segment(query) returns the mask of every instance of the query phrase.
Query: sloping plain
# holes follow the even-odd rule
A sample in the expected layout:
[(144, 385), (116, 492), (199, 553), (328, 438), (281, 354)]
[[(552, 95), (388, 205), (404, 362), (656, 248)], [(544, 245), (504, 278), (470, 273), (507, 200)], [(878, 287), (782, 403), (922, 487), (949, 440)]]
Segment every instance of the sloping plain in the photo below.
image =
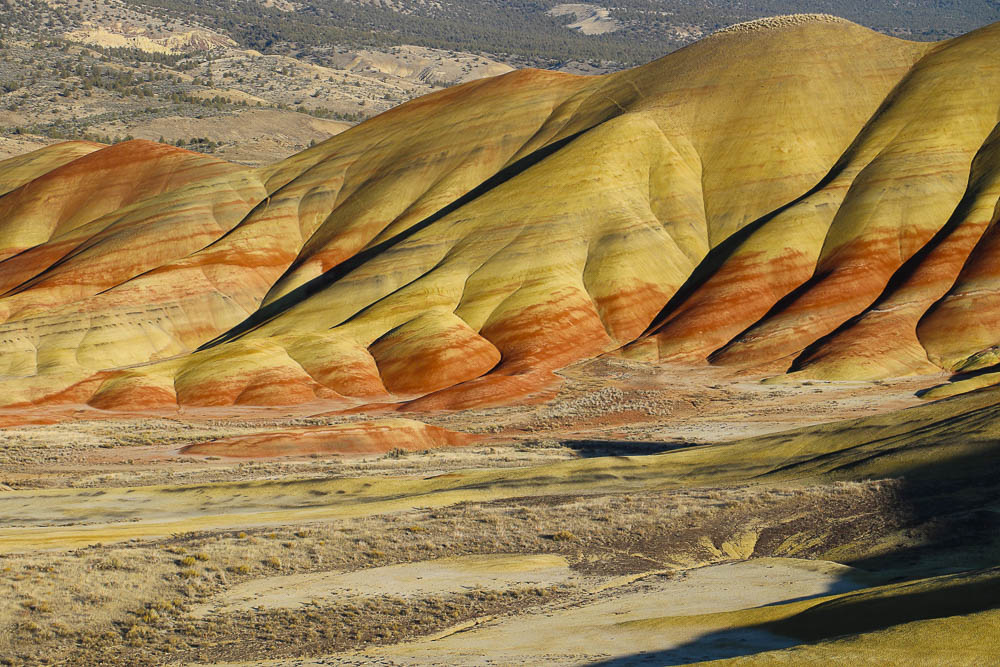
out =
[(904, 42), (829, 16), (797, 16), (738, 26), (642, 67), (596, 78), (527, 70), (462, 85), (409, 102), (271, 167), (253, 170), (144, 141), (107, 147), (36, 176), (33, 172), (80, 147), (57, 145), (0, 166), (0, 179), (34, 178), (0, 198), (4, 260), (0, 264), (0, 343), (6, 404), (85, 403), (103, 409), (173, 409), (184, 406), (401, 403), (416, 410), (506, 403), (555, 383), (552, 371), (575, 361), (609, 352), (652, 361), (760, 366), (826, 379), (866, 379), (987, 367), (995, 357), (991, 276), (998, 194), (998, 25), (938, 44)]
[[(297, 536), (344, 534), (351, 519), (366, 522), (358, 539), (399, 541), (392, 531), (429, 531), (413, 515), (444, 516), (447, 533), (462, 542), (453, 517), (470, 515), (502, 533), (488, 553), (499, 554), (486, 571), (473, 560), (412, 556), (395, 568), (423, 586), (422, 594), (444, 593), (452, 583), (429, 576), (444, 563), (470, 585), (503, 592), (518, 584), (564, 586), (556, 600), (497, 615), (483, 615), (431, 635), (328, 658), (399, 664), (476, 664), (485, 659), (571, 664), (606, 659), (611, 664), (681, 664), (704, 657), (744, 656), (742, 662), (863, 659), (880, 663), (943, 657), (955, 664), (981, 664), (995, 654), (1000, 550), (996, 476), (990, 464), (997, 456), (1000, 390), (992, 388), (888, 414), (727, 443), (690, 447), (658, 455), (585, 459), (524, 469), (456, 472), (432, 477), (315, 478), (185, 486), (11, 491), (0, 495), (0, 515), (17, 527), (0, 530), (0, 550), (10, 559), (29, 549), (63, 550), (69, 563), (117, 543), (135, 545), (163, 536), (169, 553), (184, 555), (178, 544), (202, 545), (196, 557), (214, 564), (235, 555), (238, 563), (253, 563), (254, 543), (274, 532), (294, 530)], [(201, 603), (194, 613), (205, 623), (231, 623), (224, 614), (264, 613), (268, 608), (324, 608), (325, 600), (366, 600), (388, 595), (381, 557), (353, 569), (333, 563), (305, 567), (303, 575), (257, 572), (238, 588), (188, 592)], [(667, 537), (650, 537), (640, 524), (630, 523), (626, 552), (641, 563), (612, 574), (600, 566), (612, 550), (609, 543), (593, 542), (581, 527), (594, 524), (573, 505), (619, 499), (627, 506), (643, 496), (674, 504), (677, 495), (702, 505), (695, 511), (676, 504), (655, 524)], [(550, 567), (558, 557), (524, 554), (547, 565), (545, 572), (520, 566), (519, 543), (503, 520), (514, 520), (527, 510), (570, 503), (560, 525), (575, 530), (562, 551), (571, 567)], [(254, 645), (229, 642), (204, 655), (263, 657)], [(150, 622), (155, 635), (185, 627), (180, 616), (175, 625)], [(388, 523), (386, 536), (373, 531), (382, 516)], [(285, 541), (282, 558), (292, 558), (294, 545)], [(872, 490), (883, 499), (870, 507)], [(127, 654), (141, 663), (142, 649)], [(277, 664), (311, 664), (298, 658)]]

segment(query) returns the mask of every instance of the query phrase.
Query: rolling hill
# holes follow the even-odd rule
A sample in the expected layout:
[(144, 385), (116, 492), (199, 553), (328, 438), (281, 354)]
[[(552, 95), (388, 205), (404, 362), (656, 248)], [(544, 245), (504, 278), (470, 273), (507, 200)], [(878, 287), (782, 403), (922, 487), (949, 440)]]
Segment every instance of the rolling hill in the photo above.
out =
[(981, 369), (994, 363), (1000, 305), (992, 271), (998, 210), (1000, 72), (995, 63), (1000, 23), (939, 44), (902, 41), (826, 15), (797, 15), (737, 25), (647, 65), (594, 78), (530, 69), (459, 85), (401, 105), (279, 163), (255, 170), (151, 142), (135, 141), (109, 146), (61, 144), (0, 164), (3, 260), (0, 264), (0, 360), (5, 404), (87, 403), (102, 410), (321, 403), (344, 407), (375, 402), (423, 410), (500, 404), (537, 392), (557, 381), (552, 372), (578, 360), (609, 354), (650, 361), (772, 368), (802, 378), (871, 380), (916, 373)]

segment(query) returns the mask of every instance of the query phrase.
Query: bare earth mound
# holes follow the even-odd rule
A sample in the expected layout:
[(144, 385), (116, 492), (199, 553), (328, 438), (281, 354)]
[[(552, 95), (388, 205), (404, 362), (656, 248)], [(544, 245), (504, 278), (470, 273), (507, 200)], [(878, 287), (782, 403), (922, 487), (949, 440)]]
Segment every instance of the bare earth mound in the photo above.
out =
[(300, 456), (315, 454), (375, 454), (398, 450), (412, 451), (470, 444), (480, 439), (473, 435), (459, 433), (407, 419), (384, 419), (349, 425), (340, 425), (321, 428), (306, 428), (232, 437), (183, 447), (180, 452), (184, 454), (249, 458), (261, 457)]

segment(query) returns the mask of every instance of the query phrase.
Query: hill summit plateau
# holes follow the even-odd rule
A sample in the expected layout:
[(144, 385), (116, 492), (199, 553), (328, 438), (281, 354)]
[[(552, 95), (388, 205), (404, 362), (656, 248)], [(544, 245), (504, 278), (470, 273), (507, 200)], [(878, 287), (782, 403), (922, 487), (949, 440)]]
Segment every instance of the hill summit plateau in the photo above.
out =
[(1000, 362), (1000, 124), (1000, 23), (937, 44), (902, 41), (834, 17), (803, 15), (740, 24), (639, 68), (597, 77), (526, 69), (445, 89), (401, 105), (278, 163), (257, 170), (154, 142), (63, 143), (0, 163), (0, 381), (6, 406), (76, 403), (117, 410), (326, 402), (341, 407), (374, 403), (448, 409), (504, 403), (541, 391), (557, 380), (552, 371), (603, 354), (655, 362), (763, 367), (805, 378), (868, 380), (931, 372), (981, 370)]

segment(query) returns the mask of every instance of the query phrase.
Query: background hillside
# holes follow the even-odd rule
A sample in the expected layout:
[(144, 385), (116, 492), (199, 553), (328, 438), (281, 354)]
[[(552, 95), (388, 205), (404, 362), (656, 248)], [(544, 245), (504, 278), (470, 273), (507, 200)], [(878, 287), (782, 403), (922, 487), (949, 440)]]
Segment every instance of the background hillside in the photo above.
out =
[(158, 140), (254, 165), (275, 161), (400, 103), (439, 88), (527, 66), (578, 73), (603, 73), (648, 62), (728, 25), (764, 16), (806, 11), (833, 13), (887, 34), (914, 40), (940, 40), (1000, 19), (1000, 3), (995, 0), (916, 1), (884, 5), (847, 0), (723, 2), (688, 3), (677, 0), (624, 0), (608, 8), (595, 3), (561, 3), (557, 0), (521, 1), (319, 0), (0, 0), (0, 157), (16, 155), (60, 139), (87, 139), (110, 143), (129, 137)]
[(1000, 3), (990, 0), (914, 0), (896, 3), (868, 3), (855, 0), (812, 0), (804, 3), (785, 0), (732, 1), (623, 0), (605, 8), (600, 32), (576, 24), (602, 6), (599, 2), (570, 4), (554, 0), (456, 0), (438, 3), (419, 0), (307, 0), (300, 2), (261, 2), (257, 0), (128, 0), (128, 5), (166, 16), (191, 16), (256, 49), (298, 48), (309, 52), (340, 44), (386, 47), (407, 44), (494, 54), (513, 61), (549, 67), (576, 60), (596, 60), (620, 66), (639, 65), (733, 23), (775, 15), (806, 12), (835, 14), (880, 31), (912, 39), (939, 39), (960, 34), (998, 19)]

